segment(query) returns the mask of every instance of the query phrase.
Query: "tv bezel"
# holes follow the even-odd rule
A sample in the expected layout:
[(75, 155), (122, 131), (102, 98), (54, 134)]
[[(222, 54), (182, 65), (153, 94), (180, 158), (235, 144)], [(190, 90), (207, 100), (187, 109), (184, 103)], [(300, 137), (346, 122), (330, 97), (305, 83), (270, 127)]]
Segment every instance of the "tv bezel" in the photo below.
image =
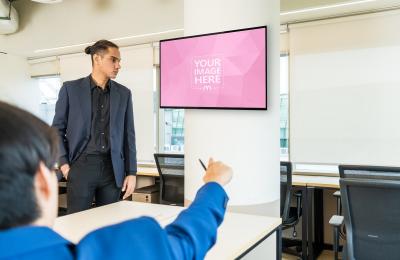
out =
[[(267, 98), (268, 98), (267, 91), (268, 90), (267, 85), (267, 79), (268, 81), (267, 72), (267, 37), (268, 33), (267, 26), (261, 26), (245, 28), (232, 30), (216, 32), (196, 35), (187, 36), (168, 39), (160, 40), (159, 54), (160, 74), (160, 85), (159, 104), (160, 108), (165, 109), (196, 109), (229, 110), (267, 110), (267, 103), (268, 105)], [(163, 106), (161, 102), (162, 90), (162, 79), (161, 75), (162, 67), (162, 62), (161, 58), (162, 52), (162, 43), (164, 42), (184, 39), (193, 38), (222, 34), (232, 33), (242, 31), (254, 30), (256, 29), (264, 29), (265, 31), (265, 90), (265, 106), (260, 108), (261, 107), (215, 107), (203, 106), (199, 107), (189, 106)]]

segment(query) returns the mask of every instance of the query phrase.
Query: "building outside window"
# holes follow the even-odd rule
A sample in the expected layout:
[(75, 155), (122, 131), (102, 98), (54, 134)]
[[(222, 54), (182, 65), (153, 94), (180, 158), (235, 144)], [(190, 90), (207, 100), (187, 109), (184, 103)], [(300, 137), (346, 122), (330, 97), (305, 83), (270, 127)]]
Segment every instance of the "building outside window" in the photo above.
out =
[(163, 149), (165, 153), (169, 151), (174, 152), (184, 152), (184, 109), (164, 109), (164, 144)]
[(280, 60), (280, 119), (280, 154), (281, 160), (288, 160), (289, 154), (289, 95), (288, 91), (289, 87), (289, 68), (288, 55), (281, 55)]

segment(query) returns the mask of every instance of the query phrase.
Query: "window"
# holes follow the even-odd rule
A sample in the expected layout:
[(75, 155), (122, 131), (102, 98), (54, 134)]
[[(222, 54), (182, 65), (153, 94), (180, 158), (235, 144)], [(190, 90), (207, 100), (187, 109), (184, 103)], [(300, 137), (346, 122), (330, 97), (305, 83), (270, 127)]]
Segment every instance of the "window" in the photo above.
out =
[(289, 79), (289, 72), (288, 55), (281, 55), (280, 60), (280, 119), (280, 156), (282, 160), (288, 160), (289, 154), (289, 101), (288, 97)]
[(161, 148), (163, 152), (184, 152), (184, 109), (163, 109), (164, 116), (163, 129), (163, 141), (164, 139), (163, 146), (159, 148)]
[[(159, 145), (158, 150), (161, 152), (184, 152), (184, 109), (160, 109), (158, 114), (159, 124), (159, 138), (158, 143)], [(288, 95), (289, 81), (289, 68), (288, 55), (282, 55), (280, 59), (280, 80), (281, 84), (280, 89), (280, 156), (282, 160), (288, 160), (289, 152), (289, 99)], [(158, 76), (159, 76), (159, 72), (157, 71)]]
[[(184, 109), (158, 109), (158, 113), (154, 115), (158, 118), (158, 151), (161, 152), (184, 153)], [(155, 103), (158, 108), (159, 104), (159, 85), (160, 73), (159, 66), (154, 67), (155, 84), (154, 93), (154, 97)], [(155, 131), (157, 136), (157, 128)]]
[(38, 86), (40, 90), (41, 94), (40, 106), (40, 110), (39, 114), (40, 118), (50, 125), (53, 120), (55, 112), (55, 106), (58, 96), (59, 91), (61, 87), (61, 80), (59, 76), (48, 76), (42, 77), (37, 78), (38, 82)]

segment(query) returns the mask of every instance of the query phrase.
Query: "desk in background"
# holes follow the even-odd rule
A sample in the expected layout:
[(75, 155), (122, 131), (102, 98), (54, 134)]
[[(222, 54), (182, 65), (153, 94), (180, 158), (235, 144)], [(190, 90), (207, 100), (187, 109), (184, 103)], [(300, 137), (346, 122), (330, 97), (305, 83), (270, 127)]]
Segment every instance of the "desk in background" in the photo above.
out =
[[(303, 175), (296, 173), (294, 173), (292, 177), (292, 184), (296, 186), (320, 187), (325, 188), (329, 188), (338, 189), (340, 188), (339, 183), (339, 177), (337, 176), (331, 176), (309, 175)], [(154, 167), (138, 167), (137, 177), (138, 176), (160, 177), (159, 176), (158, 171), (156, 166), (154, 164)]]
[(146, 167), (140, 166), (138, 167), (137, 172), (137, 176), (144, 176), (155, 177), (159, 177), (159, 174), (156, 166), (155, 165), (153, 166)]
[(340, 189), (339, 180), (340, 178), (337, 176), (329, 176), (309, 175), (305, 175), (293, 174), (292, 179), (292, 185), (297, 186), (315, 187), (320, 188), (325, 188)]
[(137, 179), (136, 184), (136, 188), (140, 188), (142, 187), (154, 185), (159, 177), (158, 171), (156, 166), (154, 165), (150, 165), (148, 166), (138, 166), (137, 171), (137, 175), (136, 173)]
[[(72, 242), (76, 243), (85, 235), (89, 232), (95, 229), (145, 215), (155, 218), (163, 227), (172, 222), (176, 217), (184, 208), (180, 207), (125, 201), (116, 203), (57, 218), (55, 223), (54, 230)], [(251, 252), (265, 249), (262, 245), (270, 235), (276, 232), (277, 236), (277, 244), (276, 253), (277, 259), (280, 259), (280, 242), (281, 230), (280, 232), (281, 219), (272, 217), (248, 215), (227, 212), (224, 220), (218, 231), (218, 236), (217, 241), (213, 248), (206, 254), (206, 259), (235, 259), (240, 258)]]
[(336, 176), (303, 175), (294, 173), (292, 176), (292, 185), (302, 191), (303, 197), (302, 235), (302, 251), (308, 253), (304, 255), (303, 259), (316, 259), (323, 249), (324, 245), (323, 201), (323, 189), (340, 189), (339, 181), (340, 177)]

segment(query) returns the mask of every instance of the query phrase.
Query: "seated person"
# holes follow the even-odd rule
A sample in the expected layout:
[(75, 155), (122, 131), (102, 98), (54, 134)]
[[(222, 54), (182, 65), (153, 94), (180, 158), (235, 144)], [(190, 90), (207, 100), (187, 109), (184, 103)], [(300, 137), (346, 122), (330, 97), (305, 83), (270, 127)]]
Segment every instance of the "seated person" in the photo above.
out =
[(142, 217), (99, 229), (88, 234), (77, 244), (71, 243), (51, 229), (57, 214), (58, 192), (57, 179), (52, 168), (57, 158), (57, 135), (55, 131), (33, 115), (27, 112), (0, 101), (0, 259), (187, 259), (203, 259), (206, 253), (215, 244), (217, 228), (221, 223), (223, 219), (228, 198), (222, 186), (229, 182), (232, 176), (232, 169), (220, 162), (216, 162), (210, 159), (207, 170), (204, 177), (205, 185), (201, 187), (190, 207), (180, 213), (174, 222), (163, 228), (153, 219), (149, 217)]

